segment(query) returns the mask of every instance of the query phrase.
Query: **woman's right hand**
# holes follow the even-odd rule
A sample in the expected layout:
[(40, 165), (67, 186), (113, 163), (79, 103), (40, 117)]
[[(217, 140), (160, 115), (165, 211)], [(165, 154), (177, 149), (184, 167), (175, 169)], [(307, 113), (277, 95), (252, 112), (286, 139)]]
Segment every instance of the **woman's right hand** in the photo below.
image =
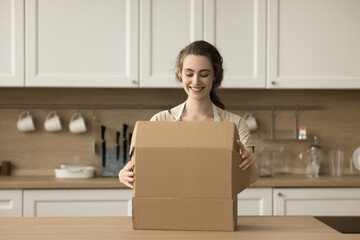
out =
[(134, 188), (133, 185), (135, 177), (135, 173), (133, 172), (134, 168), (135, 165), (133, 161), (129, 161), (125, 166), (119, 173), (119, 181), (129, 187), (133, 189)]

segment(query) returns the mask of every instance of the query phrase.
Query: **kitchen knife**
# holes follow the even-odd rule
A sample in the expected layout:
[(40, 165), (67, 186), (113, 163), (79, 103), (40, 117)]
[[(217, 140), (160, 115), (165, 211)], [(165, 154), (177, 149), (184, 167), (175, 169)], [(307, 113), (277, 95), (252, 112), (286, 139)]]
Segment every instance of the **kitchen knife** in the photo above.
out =
[(132, 137), (132, 133), (129, 133), (129, 148), (130, 148)]
[(101, 133), (102, 149), (102, 166), (105, 167), (106, 159), (106, 145), (105, 136), (106, 126), (102, 125), (101, 126)]
[(132, 157), (132, 152), (129, 152), (132, 150), (130, 149), (131, 147), (132, 134), (130, 131), (129, 136), (128, 153), (130, 157), (130, 161)]
[(121, 133), (118, 131), (116, 131), (116, 157), (117, 161), (119, 161), (120, 147), (119, 141)]
[(127, 159), (127, 141), (126, 137), (128, 125), (127, 124), (123, 124), (123, 162), (125, 166)]

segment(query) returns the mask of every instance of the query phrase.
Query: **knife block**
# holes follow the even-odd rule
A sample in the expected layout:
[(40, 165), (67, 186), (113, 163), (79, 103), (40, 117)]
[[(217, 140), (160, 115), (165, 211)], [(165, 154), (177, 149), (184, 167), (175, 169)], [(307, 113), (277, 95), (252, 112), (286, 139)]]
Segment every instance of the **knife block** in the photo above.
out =
[[(102, 177), (118, 177), (118, 174), (121, 169), (130, 161), (130, 156), (127, 155), (127, 159), (124, 165), (123, 154), (123, 149), (120, 149), (119, 158), (120, 159), (117, 159), (116, 152), (116, 147), (114, 148), (106, 148), (105, 165), (106, 166), (102, 166)], [(101, 156), (103, 156), (102, 153)], [(104, 160), (103, 158), (102, 161)]]

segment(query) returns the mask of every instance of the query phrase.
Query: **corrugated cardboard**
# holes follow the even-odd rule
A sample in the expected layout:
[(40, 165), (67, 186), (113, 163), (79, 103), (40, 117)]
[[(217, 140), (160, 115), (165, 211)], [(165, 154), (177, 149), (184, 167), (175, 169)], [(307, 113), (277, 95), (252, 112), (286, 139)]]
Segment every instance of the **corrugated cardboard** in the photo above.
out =
[(249, 185), (249, 171), (242, 171), (238, 167), (242, 160), (236, 142), (238, 134), (235, 124), (227, 122), (137, 122), (135, 127), (132, 144), (133, 156), (135, 163), (135, 194), (133, 200), (133, 229), (199, 230), (212, 230), (231, 231), (235, 229), (237, 216), (237, 195)]

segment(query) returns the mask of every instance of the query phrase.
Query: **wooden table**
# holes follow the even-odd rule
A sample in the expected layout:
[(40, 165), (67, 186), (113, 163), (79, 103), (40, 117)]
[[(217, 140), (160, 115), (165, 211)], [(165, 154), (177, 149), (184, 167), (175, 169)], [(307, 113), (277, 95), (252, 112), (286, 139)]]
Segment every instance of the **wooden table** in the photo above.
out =
[(66, 239), (67, 240), (80, 239), (93, 240), (91, 239), (103, 240), (112, 239), (116, 240), (125, 239), (176, 239), (180, 240), (184, 239), (188, 240), (195, 239), (238, 239), (255, 240), (259, 239), (274, 240), (295, 240), (299, 239), (304, 240), (315, 240), (324, 239), (328, 240), (355, 239), (360, 239), (360, 234), (342, 234), (324, 224), (312, 217), (306, 216), (256, 216), (252, 217), (239, 217), (238, 222), (237, 231), (233, 232), (171, 231), (145, 230), (132, 230), (132, 217), (108, 217), (40, 218), (0, 218), (0, 240), (16, 240), (29, 239), (39, 240), (43, 239), (50, 240)]

